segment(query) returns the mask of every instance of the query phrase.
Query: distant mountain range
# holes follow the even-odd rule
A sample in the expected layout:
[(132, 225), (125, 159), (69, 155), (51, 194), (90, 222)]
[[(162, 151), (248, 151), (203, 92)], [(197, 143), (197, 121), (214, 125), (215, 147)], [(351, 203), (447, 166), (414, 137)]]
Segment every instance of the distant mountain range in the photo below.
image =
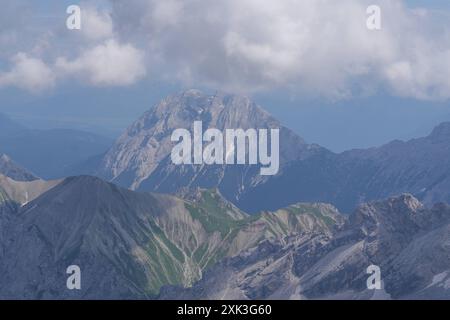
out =
[[(353, 150), (337, 154), (317, 145), (307, 143), (246, 97), (224, 94), (206, 95), (196, 90), (190, 90), (166, 98), (131, 125), (105, 154), (91, 159), (71, 173), (96, 175), (102, 178), (133, 190), (153, 191), (180, 195), (188, 188), (218, 188), (223, 196), (243, 210), (252, 213), (264, 210), (274, 210), (297, 202), (308, 201), (332, 203), (344, 212), (350, 212), (360, 203), (406, 192), (411, 193), (427, 204), (450, 200), (450, 123), (442, 123), (427, 137), (404, 142), (394, 141), (381, 147), (362, 150)], [(192, 129), (193, 121), (202, 121), (205, 127), (222, 129), (280, 128), (280, 172), (275, 176), (260, 176), (258, 165), (173, 165), (169, 155), (174, 144), (170, 140), (171, 133), (178, 128)]]
[(106, 151), (110, 146), (112, 142), (107, 138), (94, 134), (76, 130), (60, 129), (37, 130), (27, 128), (19, 124), (0, 113), (0, 152), (9, 155), (15, 161), (40, 177), (47, 179), (61, 178), (66, 174), (71, 167), (90, 157)]
[(305, 160), (292, 163), (279, 175), (272, 178), (269, 183), (257, 186), (239, 199), (239, 206), (248, 210), (256, 210), (281, 206), (298, 201), (322, 201), (332, 203), (344, 212), (350, 212), (361, 202), (380, 199), (403, 193), (411, 193), (426, 204), (431, 205), (437, 202), (450, 202), (450, 123), (441, 123), (429, 136), (404, 142), (400, 141), (394, 141), (381, 147), (361, 150), (353, 150), (338, 154), (323, 151)]

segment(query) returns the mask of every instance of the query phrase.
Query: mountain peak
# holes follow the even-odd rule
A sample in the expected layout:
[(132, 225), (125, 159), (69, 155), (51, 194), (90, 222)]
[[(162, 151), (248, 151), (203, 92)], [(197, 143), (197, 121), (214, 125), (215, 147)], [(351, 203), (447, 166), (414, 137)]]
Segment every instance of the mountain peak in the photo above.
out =
[(269, 116), (266, 112), (255, 104), (248, 96), (217, 91), (213, 94), (208, 94), (196, 89), (190, 89), (169, 96), (158, 104), (155, 109), (159, 112), (163, 112), (169, 114), (175, 111), (199, 111), (218, 112), (227, 109), (238, 108), (242, 114), (249, 111), (250, 108), (252, 112), (264, 113)]
[(31, 173), (14, 162), (9, 156), (5, 154), (1, 154), (0, 157), (0, 173), (14, 180), (19, 181), (31, 181), (39, 179), (38, 177)]
[[(283, 143), (280, 148), (280, 163), (282, 164), (299, 158), (301, 154), (305, 154), (309, 152), (304, 141), (289, 129), (283, 127), (277, 120), (246, 96), (217, 92), (213, 94), (206, 94), (197, 89), (192, 89), (171, 95), (161, 101), (131, 125), (106, 154), (97, 172), (101, 177), (132, 189), (138, 189), (145, 180), (159, 167), (166, 178), (174, 169), (169, 163), (164, 167), (173, 146), (171, 136), (175, 129), (192, 129), (196, 121), (202, 121), (202, 129), (215, 128), (223, 131), (227, 129), (280, 129), (280, 139)], [(217, 181), (217, 176), (221, 177), (226, 168), (221, 168), (222, 173), (214, 172), (209, 172)], [(160, 191), (151, 181), (145, 190)], [(201, 176), (194, 175), (183, 180), (190, 186), (191, 179)], [(214, 185), (206, 184), (194, 185), (210, 189)], [(163, 178), (157, 178), (156, 184), (160, 186)]]
[(360, 205), (350, 217), (350, 225), (359, 228), (366, 234), (380, 233), (380, 229), (401, 230), (402, 233), (410, 235), (415, 233), (424, 226), (424, 221), (423, 212), (425, 208), (420, 201), (410, 194), (401, 194), (401, 195), (389, 198), (385, 200), (374, 201)]
[(450, 122), (444, 122), (435, 127), (430, 135), (431, 138), (436, 141), (445, 141), (450, 140)]
[(0, 161), (7, 162), (11, 162), (11, 158), (5, 154), (1, 154), (0, 157)]
[(201, 90), (193, 88), (189, 89), (188, 89), (181, 92), (180, 95), (187, 96), (200, 96), (205, 95)]
[(76, 194), (82, 194), (89, 197), (92, 197), (96, 195), (101, 194), (107, 199), (116, 195), (123, 193), (127, 193), (129, 190), (123, 189), (116, 185), (105, 181), (99, 178), (94, 176), (84, 175), (74, 176), (66, 178), (60, 183), (58, 187), (63, 190), (67, 191), (67, 195), (69, 196)]
[(388, 204), (392, 208), (394, 212), (405, 212), (414, 213), (423, 208), (423, 206), (421, 202), (416, 198), (412, 195), (408, 193), (405, 193), (398, 196), (392, 197), (387, 200)]

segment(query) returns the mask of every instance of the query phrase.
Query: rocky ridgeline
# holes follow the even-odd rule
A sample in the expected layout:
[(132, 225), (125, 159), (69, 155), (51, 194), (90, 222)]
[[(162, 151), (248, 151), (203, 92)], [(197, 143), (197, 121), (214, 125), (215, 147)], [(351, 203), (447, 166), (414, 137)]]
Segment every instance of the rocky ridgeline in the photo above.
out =
[[(0, 298), (151, 298), (157, 296), (162, 286), (171, 285), (191, 286), (202, 277), (204, 272), (226, 257), (236, 256), (266, 240), (278, 241), (294, 235), (304, 234), (308, 237), (314, 234), (329, 235), (343, 219), (334, 207), (328, 205), (312, 204), (296, 205), (273, 213), (267, 212), (251, 216), (243, 212), (227, 201), (216, 191), (199, 190), (187, 200), (167, 195), (132, 192), (88, 175), (66, 179), (35, 199), (21, 206), (10, 206), (18, 201), (7, 197), (2, 203), (2, 213), (0, 223), (1, 246), (0, 269)], [(70, 265), (78, 265), (82, 273), (82, 289), (73, 291), (66, 289), (66, 268)]]
[[(0, 213), (0, 298), (169, 298), (286, 299), (309, 298), (449, 298), (450, 240), (450, 207), (440, 203), (429, 209), (409, 194), (361, 205), (351, 216), (341, 215), (332, 205), (317, 203), (299, 203), (271, 212), (265, 211), (255, 215), (249, 215), (230, 203), (216, 190), (198, 190), (185, 193), (185, 199), (167, 195), (133, 192), (90, 176), (81, 176), (66, 179), (45, 190), (34, 199), (24, 204), (7, 195), (3, 198)], [(366, 290), (367, 267), (373, 264), (380, 266), (383, 283), (383, 290)], [(67, 290), (65, 269), (70, 265), (78, 265), (82, 273), (82, 290)]]
[[(301, 234), (274, 241), (263, 241), (257, 246), (234, 257), (225, 259), (207, 272), (202, 279), (191, 288), (184, 289), (171, 286), (163, 288), (160, 299), (450, 299), (450, 206), (439, 204), (430, 209), (425, 208), (419, 201), (410, 195), (404, 195), (385, 200), (361, 205), (349, 218), (344, 225), (331, 235), (320, 233), (309, 236)], [(366, 283), (368, 276), (366, 272), (368, 266), (374, 264), (380, 267), (383, 285), (381, 290), (368, 290)]]

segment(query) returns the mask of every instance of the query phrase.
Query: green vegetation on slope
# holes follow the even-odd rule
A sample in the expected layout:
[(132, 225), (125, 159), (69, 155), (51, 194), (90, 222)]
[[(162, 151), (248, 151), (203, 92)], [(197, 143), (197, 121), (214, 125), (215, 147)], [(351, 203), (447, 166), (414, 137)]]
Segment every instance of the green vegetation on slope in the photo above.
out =
[[(146, 289), (150, 295), (156, 295), (161, 287), (168, 284), (188, 286), (200, 278), (202, 272), (224, 258), (233, 255), (257, 245), (261, 241), (265, 239), (280, 239), (286, 236), (298, 233), (331, 228), (336, 224), (336, 213), (331, 207), (318, 204), (298, 204), (273, 212), (265, 212), (251, 216), (244, 213), (223, 199), (215, 190), (203, 190), (194, 201), (184, 201), (184, 207), (190, 218), (177, 221), (178, 225), (161, 223), (154, 221), (150, 222), (151, 234), (145, 247), (147, 283)], [(204, 232), (194, 231), (193, 226), (189, 225), (189, 220), (199, 223)], [(189, 235), (178, 233), (193, 232)], [(184, 242), (180, 239), (190, 239)], [(179, 229), (174, 232), (173, 228)]]

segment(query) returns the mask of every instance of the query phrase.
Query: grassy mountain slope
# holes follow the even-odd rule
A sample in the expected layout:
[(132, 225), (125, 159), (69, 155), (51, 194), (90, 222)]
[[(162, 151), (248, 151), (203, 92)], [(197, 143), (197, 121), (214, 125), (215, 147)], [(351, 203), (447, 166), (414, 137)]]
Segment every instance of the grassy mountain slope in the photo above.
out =
[[(296, 205), (273, 213), (267, 212), (252, 216), (247, 215), (223, 199), (218, 192), (210, 190), (200, 190), (186, 201), (173, 196), (128, 191), (93, 177), (83, 176), (67, 179), (19, 209), (11, 223), (0, 230), (9, 246), (3, 248), (4, 254), (0, 264), (0, 297), (41, 298), (110, 298), (129, 297), (140, 298), (156, 296), (163, 285), (174, 285), (189, 286), (201, 278), (202, 273), (222, 258), (236, 255), (266, 239), (281, 239), (295, 233), (332, 232), (334, 225), (342, 219), (334, 208), (328, 205), (312, 204)], [(65, 267), (75, 263), (82, 269), (84, 287), (78, 292), (65, 290)]]

